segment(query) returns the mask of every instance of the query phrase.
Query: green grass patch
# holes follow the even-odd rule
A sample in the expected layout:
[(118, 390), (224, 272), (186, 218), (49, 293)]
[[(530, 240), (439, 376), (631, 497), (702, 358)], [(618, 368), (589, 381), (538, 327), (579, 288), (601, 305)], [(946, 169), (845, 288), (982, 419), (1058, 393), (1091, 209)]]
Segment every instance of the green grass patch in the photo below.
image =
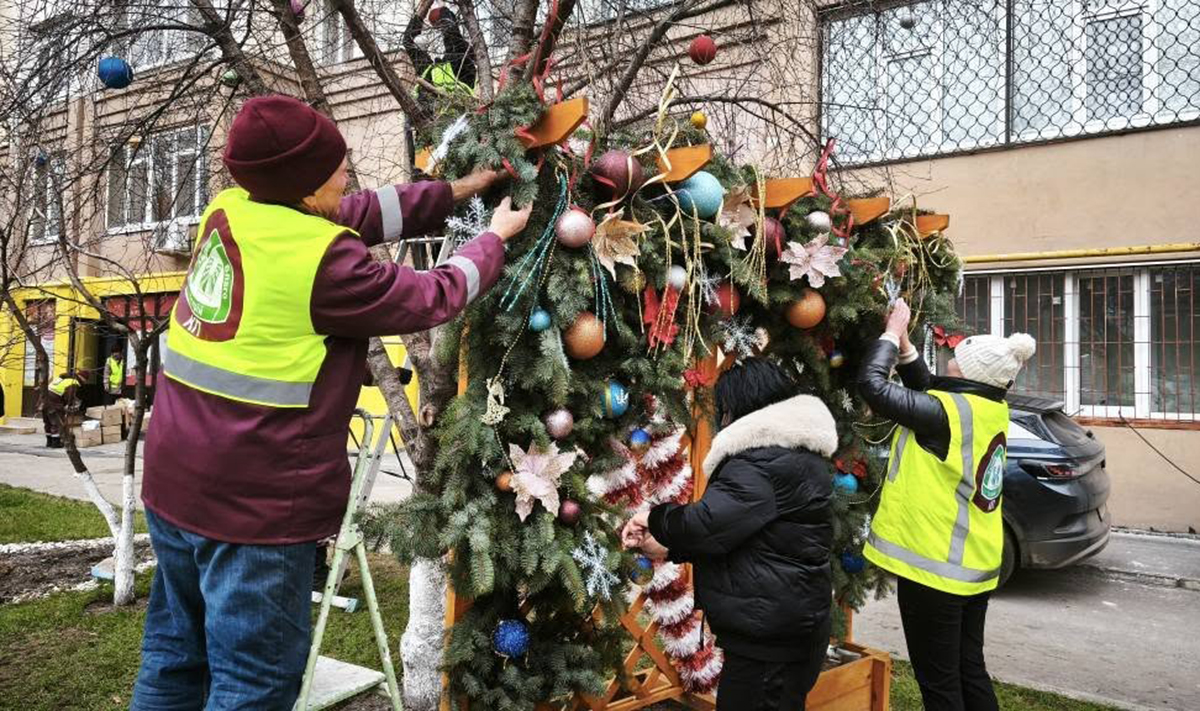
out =
[[(1117, 711), (1114, 707), (1077, 700), (1051, 693), (999, 682), (995, 682), (995, 687), (1000, 709), (1009, 709), (1025, 711)], [(894, 660), (891, 699), (891, 711), (923, 711), (919, 688), (910, 664), (902, 660)]]
[[(133, 607), (113, 609), (110, 604), (113, 589), (108, 584), (95, 591), (59, 594), (22, 604), (0, 606), (0, 711), (57, 711), (68, 708), (83, 711), (109, 711), (128, 708), (140, 658), (140, 645), (150, 578), (148, 574), (138, 578), (138, 603)], [(322, 651), (325, 655), (367, 667), (380, 668), (378, 655), (357, 571), (344, 582), (340, 594), (360, 598), (360, 608), (352, 614), (332, 609)], [(391, 556), (371, 554), (372, 573), (397, 674), (402, 673), (396, 648), (408, 614), (408, 573)]]
[[(57, 541), (106, 537), (111, 535), (102, 515), (90, 502), (70, 499), (46, 494), (27, 489), (0, 484), (0, 543), (43, 541)], [(135, 532), (147, 531), (144, 515), (137, 511), (135, 521)]]

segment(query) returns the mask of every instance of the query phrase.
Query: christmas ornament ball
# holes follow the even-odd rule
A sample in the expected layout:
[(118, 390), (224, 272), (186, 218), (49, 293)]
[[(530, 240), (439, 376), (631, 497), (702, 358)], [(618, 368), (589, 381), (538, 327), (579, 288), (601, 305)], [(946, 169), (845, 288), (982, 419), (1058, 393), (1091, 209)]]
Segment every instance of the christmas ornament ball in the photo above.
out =
[(619, 418), (627, 412), (629, 404), (629, 395), (625, 386), (619, 381), (611, 380), (606, 383), (602, 394), (603, 400), (603, 410), (606, 417), (611, 418)]
[(695, 111), (690, 118), (690, 122), (693, 127), (699, 130), (705, 130), (707, 125), (708, 117), (701, 111)]
[(547, 413), (543, 419), (544, 424), (549, 435), (556, 440), (562, 440), (569, 436), (573, 430), (574, 420), (572, 413), (565, 408), (557, 408)]
[(512, 489), (512, 479), (513, 475), (511, 471), (504, 471), (497, 476), (495, 482), (495, 487), (499, 490), (505, 492), (510, 492)]
[(830, 215), (823, 211), (818, 210), (807, 214), (805, 220), (809, 227), (819, 233), (829, 233), (832, 229), (832, 221)]
[(843, 493), (852, 494), (858, 491), (858, 482), (856, 477), (851, 474), (839, 472), (834, 476), (834, 488)]
[(840, 368), (844, 365), (845, 359), (844, 355), (839, 349), (835, 349), (830, 353), (828, 361), (831, 368)]
[(595, 224), (590, 215), (579, 209), (572, 208), (568, 210), (561, 216), (556, 224), (556, 237), (561, 244), (567, 247), (574, 248), (583, 247), (591, 241), (595, 231)]
[(49, 159), (48, 155), (43, 151), (39, 150), (34, 159), (35, 164), (38, 168), (44, 166), (48, 163)]
[(630, 442), (630, 448), (637, 452), (641, 452), (647, 449), (651, 442), (651, 436), (645, 429), (637, 428), (631, 432), (629, 440)]
[(842, 567), (845, 572), (849, 574), (855, 574), (860, 573), (866, 568), (866, 561), (862, 556), (855, 553), (847, 552), (843, 552), (840, 557)]
[(690, 58), (698, 65), (706, 65), (714, 60), (717, 52), (717, 47), (715, 42), (709, 35), (700, 35), (692, 40), (689, 46), (688, 53)]
[(682, 291), (685, 287), (687, 283), (687, 272), (685, 268), (679, 265), (674, 265), (668, 270), (667, 281), (668, 286), (677, 291)]
[(530, 638), (529, 629), (525, 622), (515, 619), (506, 619), (500, 621), (493, 635), (493, 643), (495, 651), (503, 657), (518, 657), (524, 655), (528, 649)]
[(637, 191), (644, 183), (644, 174), (641, 164), (630, 153), (620, 150), (610, 150), (601, 155), (591, 166), (591, 175), (601, 189), (606, 192), (609, 199), (616, 199)]
[(764, 217), (762, 229), (765, 241), (767, 256), (773, 259), (777, 259), (780, 255), (782, 251), (786, 249), (788, 240), (785, 228), (781, 221), (773, 217)]
[(710, 313), (718, 313), (723, 317), (727, 318), (736, 314), (740, 308), (740, 293), (736, 287), (732, 282), (727, 280), (718, 285), (715, 293), (717, 301), (709, 306)]
[(305, 4), (304, 0), (290, 0), (289, 6), (292, 13), (298, 21), (303, 21), (305, 14)]
[(583, 510), (579, 503), (571, 499), (564, 499), (561, 504), (558, 515), (559, 520), (564, 524), (573, 526), (579, 521), (582, 516)]
[(825, 316), (826, 306), (824, 299), (819, 292), (806, 288), (799, 299), (791, 304), (787, 309), (786, 316), (789, 323), (796, 328), (809, 329), (819, 324)]
[(911, 14), (905, 14), (900, 18), (899, 23), (902, 28), (908, 30), (914, 29), (917, 23), (915, 16)]
[(539, 332), (547, 330), (552, 324), (551, 316), (546, 310), (538, 308), (532, 312), (529, 319), (529, 328), (535, 332)]
[(653, 575), (654, 567), (653, 562), (647, 556), (639, 555), (635, 558), (634, 567), (630, 574), (631, 580), (636, 583), (648, 581)]
[(113, 56), (107, 56), (100, 59), (98, 65), (98, 75), (103, 84), (110, 89), (123, 89), (129, 86), (133, 80), (133, 70), (127, 61), (119, 57)]
[(564, 346), (568, 355), (578, 360), (587, 360), (597, 355), (603, 348), (605, 341), (604, 325), (595, 315), (589, 312), (581, 312), (577, 317), (574, 323), (564, 332)]
[(724, 201), (725, 190), (717, 178), (707, 171), (700, 171), (678, 185), (676, 192), (681, 208), (686, 216), (691, 216), (694, 212), (700, 219), (710, 219), (716, 216), (721, 209)]
[(225, 71), (221, 76), (220, 80), (223, 85), (230, 87), (234, 87), (238, 85), (241, 80), (236, 70), (231, 68)]

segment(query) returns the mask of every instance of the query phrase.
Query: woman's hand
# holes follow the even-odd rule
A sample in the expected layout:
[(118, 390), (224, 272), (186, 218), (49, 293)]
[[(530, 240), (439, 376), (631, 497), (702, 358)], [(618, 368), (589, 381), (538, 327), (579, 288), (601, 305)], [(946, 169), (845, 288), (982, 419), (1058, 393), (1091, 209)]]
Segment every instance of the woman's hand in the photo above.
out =
[(505, 197), (493, 212), (489, 230), (499, 236), (502, 242), (506, 242), (510, 239), (524, 230), (530, 216), (532, 208), (532, 203), (520, 210), (513, 210), (510, 197)]
[(665, 560), (668, 555), (668, 549), (660, 544), (652, 535), (646, 534), (643, 538), (640, 547), (643, 554), (652, 560), (658, 561)]
[(497, 183), (506, 178), (508, 174), (504, 171), (479, 170), (450, 183), (454, 202), (461, 202), (484, 192)]
[(622, 543), (626, 549), (638, 548), (642, 546), (643, 542), (648, 537), (648, 511), (643, 511), (632, 517), (625, 525), (622, 531)]
[(885, 332), (894, 336), (900, 342), (902, 346), (907, 339), (908, 326), (911, 319), (911, 309), (904, 299), (900, 298), (896, 302), (887, 318), (885, 328)]

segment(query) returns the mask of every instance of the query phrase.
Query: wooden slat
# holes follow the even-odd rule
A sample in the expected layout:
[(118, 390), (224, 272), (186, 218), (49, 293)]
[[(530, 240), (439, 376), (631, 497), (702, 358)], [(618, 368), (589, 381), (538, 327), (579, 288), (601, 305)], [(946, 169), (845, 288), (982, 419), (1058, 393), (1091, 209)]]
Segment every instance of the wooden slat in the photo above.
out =
[(550, 106), (528, 130), (518, 135), (518, 139), (529, 149), (562, 143), (586, 120), (589, 108), (587, 97), (577, 97)]
[(918, 215), (916, 218), (916, 227), (919, 234), (923, 239), (937, 232), (941, 232), (948, 228), (949, 224), (950, 216), (945, 214), (932, 214), (930, 215)]
[(657, 160), (660, 173), (665, 174), (665, 181), (672, 183), (684, 181), (698, 172), (711, 160), (713, 152), (711, 144), (699, 144), (697, 145), (674, 148), (666, 151), (666, 162), (661, 155)]
[(812, 178), (783, 178), (765, 181), (764, 188), (765, 197), (764, 208), (772, 210), (785, 210), (802, 197), (813, 193)]
[(890, 199), (886, 197), (860, 198), (847, 200), (847, 204), (856, 224), (860, 225), (869, 223), (888, 213), (890, 209)]
[(432, 152), (430, 148), (426, 147), (421, 149), (415, 154), (414, 161), (414, 166), (423, 172), (428, 172), (428, 168), (432, 157)]

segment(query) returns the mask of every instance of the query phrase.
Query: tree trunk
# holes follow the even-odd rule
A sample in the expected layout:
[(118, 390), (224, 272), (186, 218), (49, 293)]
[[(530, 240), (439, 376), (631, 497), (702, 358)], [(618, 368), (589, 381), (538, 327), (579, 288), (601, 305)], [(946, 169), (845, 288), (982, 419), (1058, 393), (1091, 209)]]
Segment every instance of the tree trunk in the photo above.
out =
[(442, 663), (444, 639), (444, 614), (446, 598), (446, 576), (440, 560), (416, 559), (410, 569), (409, 621), (401, 638), (399, 650), (403, 666), (403, 704), (406, 711), (436, 711), (441, 697), (442, 675), (440, 669)]

